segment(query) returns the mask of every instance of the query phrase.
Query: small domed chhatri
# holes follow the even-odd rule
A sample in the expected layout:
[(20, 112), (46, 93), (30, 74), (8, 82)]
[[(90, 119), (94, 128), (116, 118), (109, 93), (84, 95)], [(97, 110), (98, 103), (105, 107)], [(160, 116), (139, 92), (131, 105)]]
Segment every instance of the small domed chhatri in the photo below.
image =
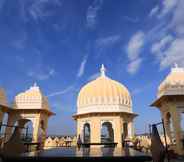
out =
[[(101, 131), (105, 125), (107, 127), (109, 134), (108, 136), (110, 141), (116, 143), (118, 147), (122, 147), (122, 143), (125, 138), (132, 138), (134, 135), (133, 122), (134, 116), (138, 116), (132, 112), (132, 103), (131, 96), (127, 88), (122, 84), (106, 76), (106, 70), (103, 63), (100, 70), (100, 76), (95, 79), (96, 80), (91, 81), (82, 87), (79, 93), (77, 101), (77, 113), (73, 116), (76, 121), (77, 119), (77, 134), (78, 138), (82, 138), (81, 140), (85, 143), (104, 143), (103, 135)], [(85, 131), (88, 130), (88, 133)]]
[[(83, 87), (81, 89), (78, 96), (77, 105), (78, 109), (78, 113), (95, 112), (113, 111), (116, 112), (132, 112), (131, 108), (132, 104), (131, 97), (128, 90), (125, 86), (120, 83), (116, 81), (111, 79), (105, 75), (105, 70), (106, 70), (103, 64), (102, 65), (100, 72), (101, 70), (101, 75), (96, 79), (88, 83)], [(114, 104), (114, 108), (110, 107), (110, 109), (108, 109), (110, 105), (113, 106)]]
[(163, 95), (167, 95), (184, 94), (184, 68), (178, 67), (177, 63), (176, 65), (175, 63), (175, 67), (171, 69), (171, 71), (167, 77), (165, 79), (160, 85), (158, 89), (158, 95), (156, 96), (161, 97)]
[(166, 134), (169, 139), (169, 141), (171, 141), (173, 145), (173, 149), (175, 153), (182, 155), (184, 154), (183, 149), (183, 134), (182, 125), (183, 119), (182, 121), (184, 110), (184, 68), (180, 67), (179, 68), (177, 64), (175, 64), (175, 66), (171, 68), (171, 71), (161, 83), (158, 88), (157, 99), (150, 105), (156, 107), (160, 110), (163, 121), (165, 126)]
[(43, 95), (40, 89), (35, 82), (34, 85), (29, 88), (29, 89), (24, 92), (20, 93), (16, 96), (14, 101), (13, 108), (18, 109), (23, 109), (21, 108), (28, 109), (44, 109), (48, 110), (50, 109), (49, 106), (48, 102), (47, 97)]

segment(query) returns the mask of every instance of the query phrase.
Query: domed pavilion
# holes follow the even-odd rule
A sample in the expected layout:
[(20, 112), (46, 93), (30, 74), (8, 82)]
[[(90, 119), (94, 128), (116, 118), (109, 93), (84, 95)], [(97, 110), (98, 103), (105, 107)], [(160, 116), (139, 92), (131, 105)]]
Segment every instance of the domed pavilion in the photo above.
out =
[[(82, 87), (78, 95), (77, 104), (77, 113), (73, 116), (77, 123), (77, 137), (81, 136), (80, 137), (83, 143), (105, 143), (109, 142), (113, 143), (117, 143), (117, 147), (122, 147), (122, 143), (124, 139), (131, 138), (134, 136), (133, 120), (137, 115), (133, 113), (132, 108), (132, 101), (131, 96), (127, 88), (122, 84), (106, 76), (106, 68), (102, 65), (100, 72), (101, 72), (100, 76), (96, 79), (88, 83)], [(103, 133), (106, 132), (106, 135)]]
[[(7, 125), (13, 126), (16, 125), (20, 127), (25, 127), (26, 123), (31, 122), (33, 128), (32, 133), (33, 137), (32, 141), (34, 142), (38, 142), (42, 143), (45, 141), (46, 137), (46, 132), (48, 124), (48, 118), (53, 115), (54, 115), (54, 113), (50, 111), (50, 109), (48, 101), (46, 96), (44, 96), (39, 87), (38, 87), (35, 82), (34, 86), (32, 86), (27, 90), (24, 92), (20, 93), (16, 96), (15, 97), (12, 108), (8, 110), (8, 120)], [(8, 140), (11, 136), (13, 127), (6, 127), (6, 140)]]
[(160, 110), (162, 118), (163, 119), (166, 131), (166, 134), (172, 142), (171, 150), (172, 148), (176, 153), (180, 154), (184, 154), (184, 137), (182, 129), (182, 116), (184, 112), (184, 68), (178, 67), (177, 63), (176, 65), (175, 63), (175, 67), (173, 67), (168, 75), (162, 82), (158, 88), (157, 99), (153, 102), (151, 106), (155, 106), (156, 107)]

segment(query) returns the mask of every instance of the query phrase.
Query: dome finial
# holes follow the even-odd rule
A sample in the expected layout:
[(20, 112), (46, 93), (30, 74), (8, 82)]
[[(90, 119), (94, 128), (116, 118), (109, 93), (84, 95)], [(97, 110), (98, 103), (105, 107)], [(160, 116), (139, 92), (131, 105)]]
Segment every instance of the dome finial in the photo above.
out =
[(178, 68), (178, 64), (176, 62), (174, 65), (174, 68)]
[(101, 71), (101, 76), (105, 76), (105, 72), (106, 70), (103, 64), (101, 66), (100, 73)]
[(37, 87), (37, 83), (35, 81), (33, 87)]

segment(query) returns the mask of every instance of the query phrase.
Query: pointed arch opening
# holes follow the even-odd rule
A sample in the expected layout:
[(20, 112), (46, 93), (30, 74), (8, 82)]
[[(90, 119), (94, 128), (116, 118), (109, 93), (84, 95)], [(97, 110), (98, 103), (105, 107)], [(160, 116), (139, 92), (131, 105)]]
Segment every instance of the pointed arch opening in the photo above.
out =
[(83, 127), (83, 139), (84, 143), (90, 143), (90, 124), (89, 123), (85, 123)]
[(114, 143), (114, 129), (113, 131), (112, 123), (110, 122), (104, 122), (103, 124), (102, 122), (101, 131), (101, 143)]

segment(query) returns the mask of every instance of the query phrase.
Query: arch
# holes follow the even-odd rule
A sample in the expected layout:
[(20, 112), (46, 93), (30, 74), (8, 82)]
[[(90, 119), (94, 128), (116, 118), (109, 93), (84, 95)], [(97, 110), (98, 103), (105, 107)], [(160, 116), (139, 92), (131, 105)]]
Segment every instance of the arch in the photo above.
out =
[(114, 132), (113, 127), (111, 122), (107, 121), (108, 122), (103, 122), (101, 126), (101, 143), (109, 143), (107, 142), (113, 143), (114, 141)]
[[(31, 120), (26, 118), (22, 118), (18, 120), (17, 120), (14, 125), (15, 126), (17, 126), (21, 128), (21, 136), (22, 140), (28, 142), (28, 141), (31, 142), (32, 140), (33, 128), (33, 124)], [(13, 132), (15, 128), (13, 128), (12, 134)]]
[(33, 139), (33, 122), (30, 120), (29, 120), (25, 123), (24, 127), (25, 129), (23, 131), (23, 137), (24, 135), (23, 140), (27, 142), (31, 142)]
[(85, 123), (83, 126), (83, 139), (84, 143), (90, 143), (90, 132), (91, 134), (90, 130), (91, 132), (90, 128), (90, 124), (89, 123)]

